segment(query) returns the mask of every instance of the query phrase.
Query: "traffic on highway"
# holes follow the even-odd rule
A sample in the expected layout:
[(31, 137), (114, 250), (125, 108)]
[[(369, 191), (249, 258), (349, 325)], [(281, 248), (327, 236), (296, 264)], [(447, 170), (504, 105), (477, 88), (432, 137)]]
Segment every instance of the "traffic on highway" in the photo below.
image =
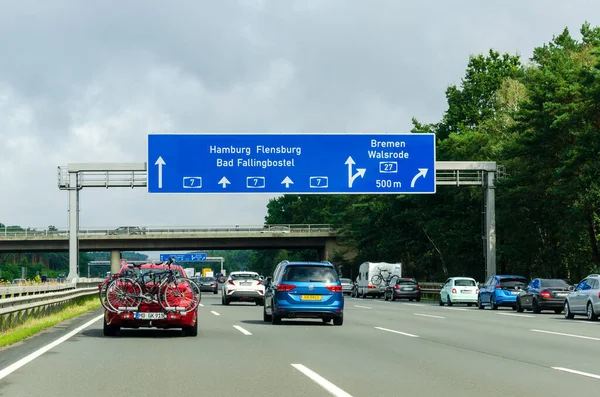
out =
[[(126, 350), (135, 354), (119, 354), (118, 368), (136, 368), (159, 357), (167, 368), (177, 368), (178, 375), (196, 382), (180, 382), (137, 372), (147, 391), (176, 387), (179, 395), (196, 395), (196, 383), (210, 384), (225, 374), (235, 374), (236, 381), (223, 387), (211, 387), (209, 396), (250, 395), (280, 396), (282, 387), (292, 396), (383, 396), (400, 387), (393, 395), (417, 394), (429, 396), (440, 395), (451, 389), (465, 396), (480, 396), (483, 387), (487, 396), (506, 396), (536, 385), (536, 395), (561, 396), (570, 393), (596, 393), (600, 376), (597, 366), (600, 352), (600, 324), (595, 313), (599, 313), (599, 275), (591, 274), (575, 286), (558, 279), (526, 279), (522, 277), (495, 275), (482, 285), (467, 277), (450, 277), (440, 289), (437, 300), (422, 296), (417, 280), (402, 277), (400, 265), (381, 262), (363, 264), (361, 275), (371, 275), (366, 288), (380, 293), (358, 294), (360, 282), (352, 283), (351, 290), (344, 291), (336, 268), (329, 262), (282, 262), (266, 277), (249, 270), (231, 272), (217, 290), (204, 290), (186, 276), (184, 268), (174, 263), (128, 264), (98, 286), (104, 308), (3, 352), (0, 359), (0, 389), (7, 396), (34, 396), (36, 384), (18, 380), (33, 377), (47, 383), (44, 396), (82, 396), (86, 390), (99, 390), (107, 377), (126, 384), (131, 375), (113, 367), (116, 352)], [(69, 389), (49, 381), (66, 373), (86, 381), (73, 383)], [(106, 361), (91, 378), (88, 366)], [(41, 355), (51, 349), (53, 354)]]

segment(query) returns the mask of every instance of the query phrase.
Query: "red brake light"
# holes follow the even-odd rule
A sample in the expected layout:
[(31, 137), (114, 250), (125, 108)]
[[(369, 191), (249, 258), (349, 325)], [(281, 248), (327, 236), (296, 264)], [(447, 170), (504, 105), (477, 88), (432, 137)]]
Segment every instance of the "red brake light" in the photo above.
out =
[(397, 284), (395, 284), (394, 287), (394, 289), (398, 290), (399, 289), (399, 285)]
[(342, 292), (342, 286), (340, 285), (334, 285), (332, 286), (326, 286), (327, 289), (333, 292)]
[(452, 293), (454, 294), (458, 293), (457, 292), (456, 288), (452, 288)]
[(501, 285), (499, 284), (494, 288), (499, 289), (501, 289)]
[(540, 294), (543, 298), (548, 299), (550, 299), (552, 297), (550, 293), (548, 291), (544, 290), (545, 291), (541, 291)]
[(232, 285), (235, 285), (233, 281), (232, 280), (228, 280), (228, 283)]
[(480, 289), (476, 289), (475, 294), (478, 294), (479, 290)]
[(280, 284), (277, 286), (277, 290), (278, 292), (285, 291), (290, 291), (296, 288), (296, 286), (291, 284)]
[(416, 290), (420, 290), (420, 285), (417, 284), (416, 286)]
[(262, 281), (261, 280), (257, 280), (257, 285), (261, 285), (262, 283)]

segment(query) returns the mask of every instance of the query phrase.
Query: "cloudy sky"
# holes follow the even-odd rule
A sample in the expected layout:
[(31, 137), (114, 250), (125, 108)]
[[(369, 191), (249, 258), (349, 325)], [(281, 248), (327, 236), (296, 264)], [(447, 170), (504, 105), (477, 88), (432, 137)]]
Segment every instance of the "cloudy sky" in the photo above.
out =
[[(67, 226), (67, 193), (57, 188), (57, 166), (75, 162), (146, 162), (148, 132), (409, 132), (413, 116), (423, 122), (437, 122), (446, 108), (444, 90), (448, 84), (460, 83), (469, 55), (494, 49), (530, 57), (533, 48), (544, 43), (568, 26), (576, 36), (584, 20), (600, 25), (600, 1), (528, 1), (279, 0), (156, 1), (0, 0), (0, 223), (34, 227)], [(150, 195), (143, 189), (84, 189), (81, 193), (81, 227), (229, 225), (262, 225), (269, 196)]]

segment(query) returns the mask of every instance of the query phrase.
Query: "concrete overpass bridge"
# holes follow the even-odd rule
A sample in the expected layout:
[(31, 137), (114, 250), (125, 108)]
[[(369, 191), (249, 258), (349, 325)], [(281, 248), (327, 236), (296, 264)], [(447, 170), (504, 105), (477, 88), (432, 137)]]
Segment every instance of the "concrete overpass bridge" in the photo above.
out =
[[(336, 228), (331, 225), (308, 225), (287, 224), (283, 225), (238, 226), (209, 226), (159, 227), (127, 226), (102, 228), (79, 228), (79, 251), (127, 251), (206, 250), (226, 249), (233, 250), (258, 249), (317, 249), (322, 260), (331, 260), (337, 251), (348, 256), (348, 254), (339, 243)], [(6, 253), (21, 252), (67, 252), (69, 248), (69, 229), (28, 228), (24, 229), (11, 227), (0, 228), (0, 252)]]

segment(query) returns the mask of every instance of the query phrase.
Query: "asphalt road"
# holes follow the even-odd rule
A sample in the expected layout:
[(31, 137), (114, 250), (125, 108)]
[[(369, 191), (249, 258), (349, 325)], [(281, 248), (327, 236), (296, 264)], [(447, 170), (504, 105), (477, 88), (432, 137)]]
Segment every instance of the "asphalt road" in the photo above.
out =
[[(508, 308), (495, 311), (457, 306), (449, 308), (430, 303), (387, 302), (377, 299), (346, 298), (345, 323), (339, 327), (317, 321), (288, 320), (276, 326), (262, 322), (262, 308), (249, 304), (220, 305), (220, 295), (203, 294), (198, 337), (183, 337), (178, 330), (124, 330), (118, 337), (108, 338), (102, 335), (101, 311), (95, 311), (0, 352), (0, 396), (25, 397), (168, 396), (331, 396), (425, 396), (452, 395), (485, 397), (532, 394), (541, 396), (598, 395), (600, 388), (600, 323), (583, 320), (565, 320), (562, 315), (517, 313)], [(5, 368), (24, 358), (30, 361), (11, 372)], [(75, 335), (55, 346), (47, 345), (70, 332)], [(31, 359), (31, 355), (45, 346), (48, 351)]]

